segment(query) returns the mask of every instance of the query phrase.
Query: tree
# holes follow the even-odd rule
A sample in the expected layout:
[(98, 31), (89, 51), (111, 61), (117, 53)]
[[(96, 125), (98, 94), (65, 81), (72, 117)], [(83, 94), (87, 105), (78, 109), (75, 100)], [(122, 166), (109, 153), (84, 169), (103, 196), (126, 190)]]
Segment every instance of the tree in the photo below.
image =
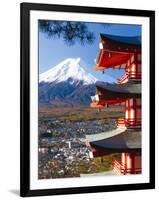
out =
[(72, 45), (76, 43), (74, 42), (78, 42), (83, 45), (86, 44), (92, 44), (95, 38), (94, 33), (88, 30), (88, 24), (83, 22), (77, 22), (59, 21), (51, 21), (41, 20), (40, 19), (39, 24), (40, 31), (46, 33), (49, 38), (51, 37), (56, 38), (63, 38), (64, 42), (69, 45)]

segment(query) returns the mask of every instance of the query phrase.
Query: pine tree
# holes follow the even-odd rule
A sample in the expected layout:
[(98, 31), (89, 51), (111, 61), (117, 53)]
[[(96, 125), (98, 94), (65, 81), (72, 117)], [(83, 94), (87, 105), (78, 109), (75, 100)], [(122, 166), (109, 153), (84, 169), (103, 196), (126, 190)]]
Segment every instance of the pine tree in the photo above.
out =
[(89, 30), (88, 28), (88, 24), (83, 22), (77, 22), (59, 21), (52, 21), (40, 20), (39, 23), (39, 27), (41, 32), (45, 33), (48, 37), (49, 38), (63, 38), (64, 42), (68, 45), (73, 45), (77, 42), (83, 45), (88, 44), (92, 44), (95, 38), (94, 33)]

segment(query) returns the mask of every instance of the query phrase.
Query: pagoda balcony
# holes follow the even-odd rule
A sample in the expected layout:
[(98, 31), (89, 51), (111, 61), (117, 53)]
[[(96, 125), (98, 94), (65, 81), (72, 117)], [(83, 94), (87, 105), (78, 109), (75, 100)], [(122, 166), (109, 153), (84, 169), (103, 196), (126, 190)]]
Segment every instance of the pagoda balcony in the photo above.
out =
[(128, 75), (128, 79), (139, 80), (141, 80), (141, 72), (130, 72)]
[(124, 118), (120, 118), (116, 120), (116, 123), (117, 127), (126, 127), (126, 120)]
[(115, 171), (119, 174), (121, 175), (132, 174), (141, 174), (141, 168), (134, 168), (136, 167), (132, 168), (127, 168), (126, 165), (125, 166), (122, 162), (118, 160), (114, 160), (113, 162), (113, 166), (114, 170)]
[(129, 81), (127, 80), (141, 80), (141, 71), (140, 73), (138, 72), (139, 73), (133, 72), (129, 72), (131, 73), (125, 73), (118, 81), (119, 84), (123, 84), (127, 82)]
[(120, 118), (116, 120), (116, 123), (117, 127), (123, 127), (126, 126), (124, 127), (135, 128), (141, 128), (141, 119), (130, 119)]

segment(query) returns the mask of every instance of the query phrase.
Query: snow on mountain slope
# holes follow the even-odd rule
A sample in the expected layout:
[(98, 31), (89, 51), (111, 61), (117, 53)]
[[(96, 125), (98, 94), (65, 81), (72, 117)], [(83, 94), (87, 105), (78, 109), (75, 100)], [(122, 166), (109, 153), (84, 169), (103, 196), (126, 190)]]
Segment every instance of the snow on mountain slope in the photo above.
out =
[[(87, 72), (88, 66), (79, 58), (68, 58), (62, 62), (57, 65), (53, 67), (49, 70), (41, 74), (40, 73), (39, 82), (39, 101), (40, 105), (47, 106), (59, 107), (64, 106), (87, 105), (89, 105), (91, 101), (90, 97), (95, 95), (96, 91), (96, 87), (95, 84), (97, 80), (101, 80), (101, 76), (98, 77), (100, 78), (95, 78), (94, 76)], [(105, 74), (104, 73), (105, 81), (106, 82), (110, 83), (115, 82), (113, 78)]]
[(80, 58), (69, 58), (65, 60), (44, 73), (40, 74), (39, 82), (57, 82), (55, 83), (63, 82), (69, 80), (73, 83), (78, 80), (79, 81), (83, 81), (84, 86), (85, 85), (94, 84), (97, 80), (94, 76), (84, 70), (84, 69), (86, 65)]

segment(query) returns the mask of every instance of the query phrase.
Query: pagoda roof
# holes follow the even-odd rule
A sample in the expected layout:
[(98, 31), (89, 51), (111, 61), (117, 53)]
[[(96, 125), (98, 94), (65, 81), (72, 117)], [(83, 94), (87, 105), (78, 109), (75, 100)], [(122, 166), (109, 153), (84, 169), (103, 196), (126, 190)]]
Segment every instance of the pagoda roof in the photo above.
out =
[[(93, 138), (92, 142), (91, 139), (89, 142), (91, 146), (92, 147), (98, 150), (104, 149), (102, 150), (108, 153), (115, 152), (123, 152), (140, 151), (141, 149), (141, 129), (128, 129), (126, 130), (121, 132), (121, 131), (114, 135), (109, 137), (106, 136), (105, 138), (101, 139), (99, 138), (98, 134), (94, 134), (96, 135), (92, 136)], [(107, 132), (105, 132), (105, 135), (107, 135)]]
[(110, 40), (112, 41), (121, 43), (129, 45), (135, 45), (140, 46), (141, 44), (141, 36), (126, 36), (110, 35), (101, 33), (100, 35), (102, 40)]
[(101, 38), (99, 46), (100, 45), (99, 53), (96, 64), (95, 69), (98, 70), (102, 70), (110, 68), (122, 69), (126, 69), (130, 64), (129, 60), (130, 61), (134, 59), (132, 59), (135, 53), (136, 54), (141, 54), (141, 36), (129, 37), (131, 36), (121, 36), (104, 34), (100, 34), (100, 36)]
[(126, 127), (118, 127), (118, 128), (108, 131), (96, 134), (86, 135), (86, 140), (90, 142), (98, 141), (101, 140), (115, 136), (120, 134), (121, 133), (125, 132), (127, 129)]
[(100, 81), (96, 82), (97, 94), (99, 94), (99, 100), (109, 100), (132, 98), (134, 97), (139, 98), (141, 97), (141, 82), (133, 81), (128, 82), (124, 84), (111, 84), (103, 82), (98, 82)]

